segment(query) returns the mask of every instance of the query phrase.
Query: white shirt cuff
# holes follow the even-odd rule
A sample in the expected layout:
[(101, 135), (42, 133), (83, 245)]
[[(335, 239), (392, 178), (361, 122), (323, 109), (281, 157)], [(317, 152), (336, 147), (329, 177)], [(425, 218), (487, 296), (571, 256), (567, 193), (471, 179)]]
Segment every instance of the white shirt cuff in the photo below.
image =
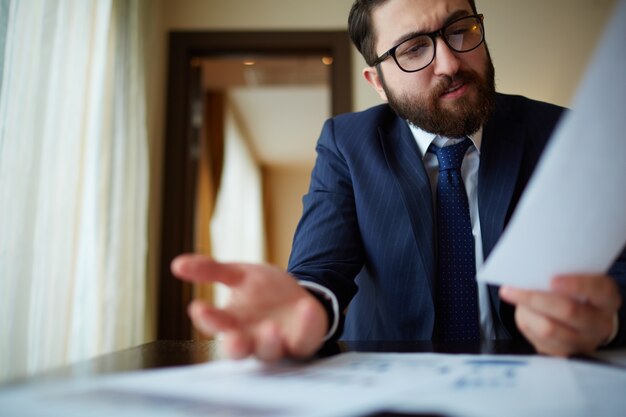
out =
[(334, 335), (338, 328), (339, 322), (339, 310), (338, 301), (335, 295), (327, 288), (323, 286), (313, 282), (307, 281), (298, 281), (301, 286), (322, 296), (331, 303), (333, 312), (333, 317), (331, 318), (332, 322), (330, 326), (329, 330), (323, 340), (325, 342), (327, 341)]

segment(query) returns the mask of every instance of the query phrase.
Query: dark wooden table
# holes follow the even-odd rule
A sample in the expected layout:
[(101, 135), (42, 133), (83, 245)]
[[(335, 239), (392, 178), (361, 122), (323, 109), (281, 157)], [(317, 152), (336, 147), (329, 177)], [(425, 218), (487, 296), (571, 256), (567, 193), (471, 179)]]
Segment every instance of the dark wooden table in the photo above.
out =
[[(27, 380), (94, 375), (135, 370), (197, 364), (213, 360), (219, 357), (218, 341), (188, 340), (183, 341), (163, 340), (144, 344), (59, 368), (31, 377)], [(457, 344), (436, 344), (429, 342), (383, 342), (342, 341), (329, 345), (319, 353), (316, 357), (324, 357), (347, 351), (376, 352), (427, 352), (450, 353), (530, 354), (535, 352), (527, 345), (517, 345), (507, 342), (485, 342), (474, 344), (461, 343)]]

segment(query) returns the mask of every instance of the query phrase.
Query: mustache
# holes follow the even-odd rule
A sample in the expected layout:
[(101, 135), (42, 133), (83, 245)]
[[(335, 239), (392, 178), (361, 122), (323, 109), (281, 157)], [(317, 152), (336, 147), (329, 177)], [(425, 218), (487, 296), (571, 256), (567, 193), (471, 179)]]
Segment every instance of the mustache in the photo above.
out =
[(459, 72), (453, 76), (444, 75), (440, 81), (432, 89), (430, 95), (432, 100), (438, 98), (451, 88), (452, 85), (459, 84), (464, 84), (479, 83), (481, 79), (477, 72), (470, 70), (464, 70)]

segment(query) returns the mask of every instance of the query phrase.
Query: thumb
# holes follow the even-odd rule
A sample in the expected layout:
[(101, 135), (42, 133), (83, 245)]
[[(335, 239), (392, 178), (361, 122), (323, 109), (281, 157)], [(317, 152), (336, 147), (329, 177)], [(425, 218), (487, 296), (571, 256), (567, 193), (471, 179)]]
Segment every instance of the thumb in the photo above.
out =
[(307, 295), (298, 300), (295, 306), (295, 310), (289, 324), (288, 334), (285, 335), (287, 349), (292, 356), (299, 357), (306, 357), (312, 355), (322, 344), (326, 332), (328, 328), (328, 317), (326, 312), (320, 303), (313, 296)]

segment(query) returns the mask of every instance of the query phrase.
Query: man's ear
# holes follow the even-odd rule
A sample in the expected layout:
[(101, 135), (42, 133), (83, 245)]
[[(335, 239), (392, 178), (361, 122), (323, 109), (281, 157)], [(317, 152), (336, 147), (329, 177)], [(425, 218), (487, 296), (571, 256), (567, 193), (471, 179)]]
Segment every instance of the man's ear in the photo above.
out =
[(383, 101), (388, 102), (387, 97), (382, 85), (382, 81), (376, 68), (374, 67), (367, 67), (363, 69), (362, 73), (365, 79), (372, 87), (376, 91)]

